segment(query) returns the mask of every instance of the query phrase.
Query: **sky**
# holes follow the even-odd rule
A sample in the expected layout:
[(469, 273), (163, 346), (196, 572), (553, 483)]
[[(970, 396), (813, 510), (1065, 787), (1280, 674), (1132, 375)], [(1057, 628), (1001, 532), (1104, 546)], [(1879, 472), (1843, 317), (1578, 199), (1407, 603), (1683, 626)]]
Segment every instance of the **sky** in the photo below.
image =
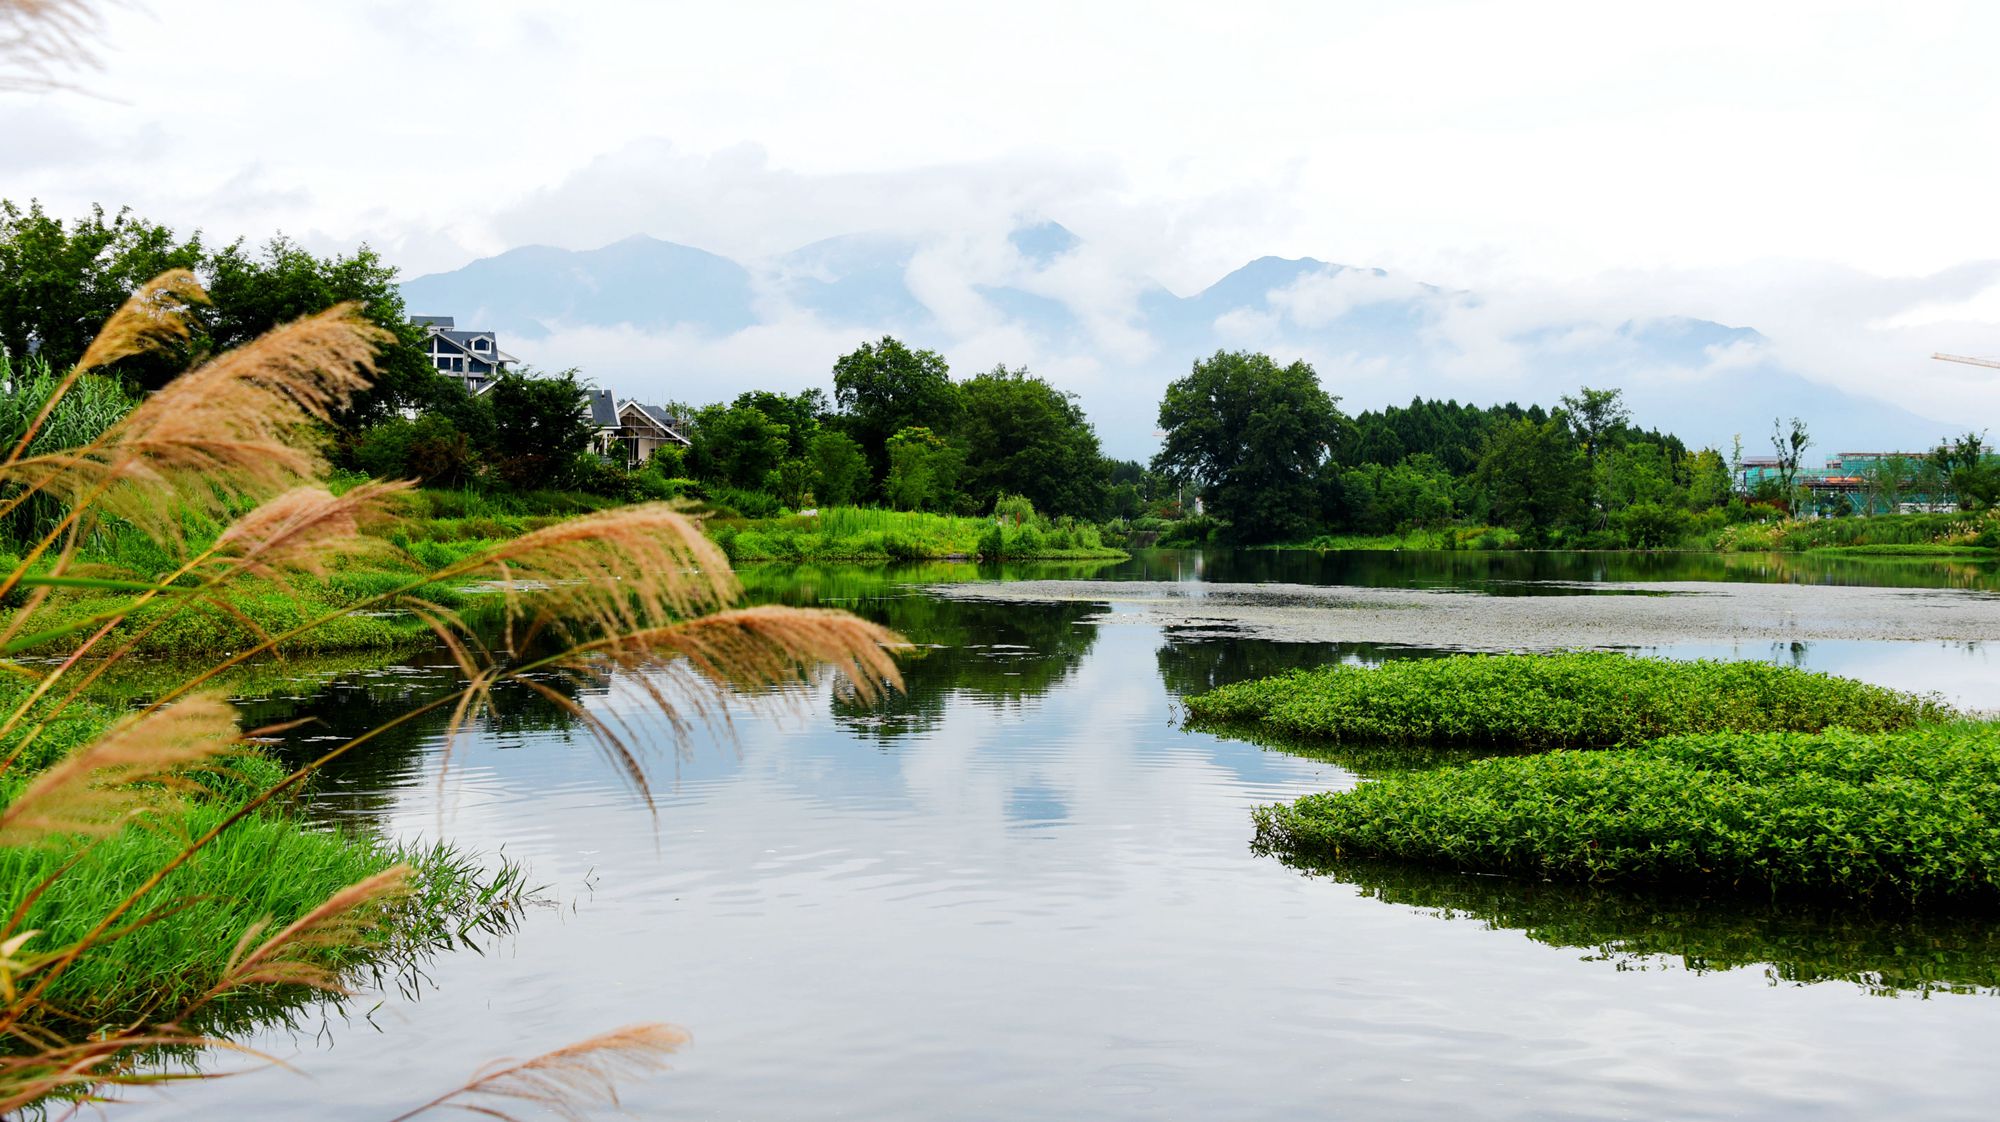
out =
[[(1113, 323), (1143, 277), (1190, 294), (1254, 257), (1276, 253), (1381, 268), (1400, 278), (1491, 294), (1512, 329), (1524, 317), (1689, 315), (1758, 328), (1789, 365), (1817, 381), (1898, 400), (1932, 417), (2000, 414), (2000, 372), (1929, 361), (1932, 350), (2000, 355), (1999, 76), (2000, 6), (1972, 3), (1397, 3), (938, 3), (302, 3), (226, 0), (195, 6), (131, 1), (103, 9), (98, 66), (66, 75), (78, 89), (0, 93), (0, 195), (37, 197), (61, 214), (101, 201), (220, 238), (286, 232), (323, 251), (369, 243), (412, 277), (528, 243), (588, 249), (640, 232), (754, 262), (834, 234), (885, 230), (975, 248), (1022, 221), (1059, 220), (1090, 246), (1069, 297)], [(810, 325), (770, 346), (771, 361), (803, 351)]]

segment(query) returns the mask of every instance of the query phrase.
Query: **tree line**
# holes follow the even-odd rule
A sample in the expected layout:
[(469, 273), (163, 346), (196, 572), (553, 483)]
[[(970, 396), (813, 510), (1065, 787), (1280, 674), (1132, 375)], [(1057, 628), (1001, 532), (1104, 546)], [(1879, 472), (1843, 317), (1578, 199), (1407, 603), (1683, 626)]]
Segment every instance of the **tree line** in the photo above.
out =
[[(211, 297), (182, 353), (128, 357), (103, 373), (134, 395), (154, 388), (191, 361), (338, 302), (353, 301), (387, 337), (376, 387), (338, 418), (331, 455), (348, 469), (451, 487), (582, 490), (631, 499), (695, 493), (758, 515), (813, 505), (876, 504), (902, 509), (982, 513), (1017, 495), (1044, 513), (1090, 519), (1179, 519), (1198, 505), (1202, 515), (1182, 535), (1248, 543), (1491, 526), (1534, 545), (1657, 546), (1727, 522), (1798, 509), (1811, 501), (1793, 483), (1810, 436), (1800, 421), (1773, 431), (1779, 478), (1744, 496), (1734, 486), (1741, 445), (1728, 457), (1634, 422), (1618, 390), (1584, 388), (1551, 407), (1427, 400), (1347, 415), (1303, 360), (1282, 365), (1264, 353), (1217, 351), (1167, 386), (1157, 414), (1163, 444), (1149, 463), (1108, 459), (1078, 399), (1025, 369), (1002, 366), (956, 380), (942, 355), (885, 335), (833, 360), (828, 391), (748, 391), (725, 403), (669, 406), (688, 440), (631, 471), (588, 419), (588, 386), (577, 372), (513, 371), (478, 396), (431, 368), (423, 329), (408, 320), (392, 268), (365, 246), (350, 254), (317, 255), (280, 235), (253, 249), (241, 241), (217, 246), (130, 214), (96, 209), (72, 222), (0, 199), (0, 355), (62, 371), (134, 287), (169, 268), (193, 269)], [(2000, 465), (1972, 433), (1920, 460), (1885, 460), (1869, 470), (1867, 509), (1916, 493), (1978, 507), (2000, 500)]]

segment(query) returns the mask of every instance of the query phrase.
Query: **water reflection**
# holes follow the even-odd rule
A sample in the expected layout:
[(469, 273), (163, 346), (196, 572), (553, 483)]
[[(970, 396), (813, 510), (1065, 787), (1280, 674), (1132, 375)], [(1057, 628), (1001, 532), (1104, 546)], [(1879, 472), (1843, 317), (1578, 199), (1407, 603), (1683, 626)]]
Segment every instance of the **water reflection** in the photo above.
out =
[[(836, 723), (864, 738), (885, 742), (938, 729), (953, 698), (971, 698), (1005, 714), (1050, 691), (1069, 678), (1091, 651), (1098, 632), (1086, 622), (1107, 609), (1105, 605), (1082, 602), (1039, 605), (960, 604), (922, 594), (914, 585), (962, 579), (999, 579), (1000, 569), (966, 564), (835, 569), (792, 567), (775, 572), (759, 570), (746, 574), (746, 585), (753, 599), (804, 606), (836, 606), (897, 631), (916, 647), (902, 665), (905, 691), (877, 703), (863, 704), (836, 694), (832, 706)], [(1049, 579), (1050, 566), (1009, 566), (1006, 575), (1018, 579)], [(1096, 573), (1100, 564), (1054, 567)]]
[(1196, 630), (1165, 627), (1156, 660), (1162, 681), (1175, 697), (1204, 692), (1217, 687), (1294, 670), (1339, 663), (1374, 665), (1390, 659), (1436, 657), (1447, 652), (1431, 648), (1391, 644), (1334, 642), (1298, 643), (1247, 637), (1219, 640), (1211, 626)]
[[(672, 1117), (1295, 1118), (1339, 1108), (1355, 1118), (1917, 1115), (1974, 1117), (2000, 1085), (1965, 1053), (2000, 1041), (2000, 1001), (1861, 1002), (1851, 992), (1990, 995), (2000, 989), (2000, 944), (1978, 925), (1628, 894), (1378, 866), (1296, 871), (1250, 851), (1252, 807), (1354, 783), (1372, 771), (1448, 762), (1399, 752), (1297, 755), (1178, 726), (1175, 697), (1290, 667), (1440, 654), (1396, 645), (1286, 643), (1102, 622), (1118, 609), (1096, 602), (1015, 605), (930, 598), (921, 585), (1063, 572), (943, 565), (761, 568), (743, 574), (753, 601), (844, 607), (902, 632), (923, 648), (905, 667), (909, 695), (863, 707), (824, 687), (797, 695), (810, 710), (789, 721), (744, 721), (678, 761), (653, 814), (593, 752), (564, 708), (510, 695), (455, 746), (448, 814), (438, 810), (439, 717), (412, 725), (332, 770), (316, 795), (322, 811), (403, 838), (444, 827), (453, 841), (525, 859), (566, 905), (531, 917), (506, 954), (447, 956), (421, 1002), (385, 995), (381, 1035), (355, 1030), (297, 1063), (343, 1097), (313, 1106), (313, 1117), (382, 1117), (437, 1092), (440, 1076), (631, 1020), (666, 1017), (692, 1025), (699, 1042), (658, 1085), (634, 1089), (635, 1112)], [(1515, 582), (1542, 565), (1560, 581), (1660, 579), (1618, 557), (1456, 556), (1442, 572), (1428, 559), (1377, 555), (1354, 564), (1222, 554), (1154, 553), (1068, 575), (1182, 580), (1341, 577), (1358, 582)], [(429, 655), (271, 690), (255, 719), (316, 715), (321, 736), (366, 727), (454, 686), (447, 661)], [(1781, 660), (1881, 681), (1987, 672), (1983, 649), (1951, 644), (1814, 643), (1656, 651), (1652, 653)], [(296, 1083), (281, 1077), (191, 1089), (157, 1117), (296, 1117)], [(644, 707), (637, 688), (616, 681), (573, 685), (572, 700), (609, 719)]]
[(1592, 951), (1585, 960), (1607, 963), (1622, 971), (1676, 967), (1697, 974), (1746, 969), (1760, 971), (1772, 985), (1844, 982), (1875, 995), (1958, 993), (2000, 994), (2000, 928), (1981, 916), (1873, 915), (1842, 906), (1785, 905), (1667, 893), (1633, 893), (1597, 887), (1443, 871), (1393, 863), (1287, 860), (1286, 864), (1307, 874), (1353, 885), (1365, 897), (1447, 919), (1477, 921), (1490, 929), (1516, 931), (1541, 944)]
[(1094, 579), (1231, 583), (1285, 583), (1396, 588), (1470, 588), (1496, 595), (1575, 595), (1592, 593), (1591, 584), (1706, 581), (1927, 588), (2000, 591), (2000, 559), (1877, 557), (1829, 553), (1743, 553), (1534, 551), (1494, 552), (1439, 551), (1147, 550), (1096, 575)]

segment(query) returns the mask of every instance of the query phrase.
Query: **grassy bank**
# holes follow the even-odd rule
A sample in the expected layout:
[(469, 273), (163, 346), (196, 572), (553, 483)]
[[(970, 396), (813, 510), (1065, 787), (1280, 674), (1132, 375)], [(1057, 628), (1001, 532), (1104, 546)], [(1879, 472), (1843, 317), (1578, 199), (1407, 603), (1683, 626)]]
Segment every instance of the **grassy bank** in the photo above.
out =
[(1892, 555), (1941, 556), (1964, 552), (1989, 553), (2000, 548), (2000, 519), (1991, 511), (1792, 520), (1735, 524), (1702, 539), (1702, 546), (1726, 552), (1794, 552), (1825, 549), (1864, 550)]
[(1126, 555), (1104, 545), (1098, 527), (1065, 519), (1052, 521), (1034, 517), (1017, 524), (1001, 524), (990, 518), (856, 508), (830, 508), (817, 514), (757, 520), (710, 518), (704, 528), (735, 563), (786, 562), (868, 562), (979, 558), (983, 560), (1068, 560), (1119, 559)]
[[(508, 866), (486, 873), (447, 846), (404, 848), (351, 834), (311, 828), (276, 804), (237, 823), (167, 877), (130, 918), (147, 917), (117, 939), (99, 944), (55, 979), (25, 1023), (57, 1019), (91, 1025), (140, 1019), (182, 1009), (223, 979), (232, 949), (260, 921), (277, 931), (343, 888), (404, 862), (416, 870), (415, 893), (395, 903), (390, 921), (361, 941), (302, 946), (299, 961), (344, 972), (364, 967), (392, 968), (427, 950), (451, 945), (474, 929), (503, 923), (520, 902), (519, 870)], [(121, 828), (86, 845), (0, 845), (0, 910), (13, 918), (12, 933), (36, 932), (21, 949), (27, 955), (79, 941), (105, 916), (195, 838), (221, 823), (252, 797), (284, 779), (287, 769), (261, 752), (240, 751), (182, 776), (173, 798), (160, 798)], [(86, 702), (71, 703), (0, 777), (0, 811), (5, 811), (40, 772), (109, 728), (117, 711)], [(227, 1021), (245, 1001), (267, 1004), (305, 996), (266, 989), (235, 995), (206, 1014)], [(20, 685), (0, 687), (0, 710), (11, 711), (26, 696)], [(0, 757), (12, 755), (23, 742), (19, 734), (0, 742)]]
[(1239, 725), (1289, 736), (1344, 742), (1511, 748), (1605, 747), (1667, 735), (1723, 731), (1814, 731), (1833, 726), (1875, 731), (1905, 728), (1948, 715), (1941, 703), (1843, 679), (1755, 662), (1677, 661), (1598, 653), (1555, 655), (1472, 655), (1392, 661), (1373, 668), (1344, 665), (1303, 670), (1225, 687), (1185, 699), (1190, 719), (1203, 724)]
[(1257, 811), (1257, 843), (1267, 850), (1309, 857), (1389, 857), (1477, 872), (1600, 882), (1681, 886), (1921, 905), (2000, 906), (2000, 832), (1992, 816), (2000, 801), (2000, 725), (1960, 723), (1881, 733), (1728, 733), (1667, 738), (1634, 748), (1484, 759), (1456, 767), (1388, 776), (1344, 793), (1315, 795)]

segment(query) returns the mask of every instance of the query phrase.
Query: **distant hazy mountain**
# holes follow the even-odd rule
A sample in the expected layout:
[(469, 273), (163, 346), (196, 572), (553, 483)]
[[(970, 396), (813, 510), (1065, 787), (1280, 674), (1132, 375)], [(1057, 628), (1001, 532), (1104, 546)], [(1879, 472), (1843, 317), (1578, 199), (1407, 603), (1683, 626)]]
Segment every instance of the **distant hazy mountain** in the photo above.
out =
[[(1305, 356), (1350, 411), (1426, 397), (1547, 404), (1582, 385), (1621, 387), (1638, 421), (1726, 451), (1737, 433), (1749, 454), (1764, 453), (1774, 417), (1803, 416), (1815, 433), (1813, 456), (1845, 450), (1928, 447), (1953, 426), (1814, 382), (1803, 372), (1778, 368), (1760, 353), (1761, 335), (1751, 329), (1680, 317), (1610, 324), (1493, 304), (1479, 296), (1311, 259), (1260, 258), (1186, 297), (1139, 277), (1107, 336), (1102, 308), (1092, 315), (1051, 294), (1071, 290), (1052, 282), (1082, 243), (1059, 224), (1022, 227), (1007, 240), (1013, 260), (996, 267), (982, 256), (983, 277), (956, 276), (951, 255), (928, 254), (923, 243), (892, 235), (858, 234), (822, 240), (771, 260), (743, 264), (694, 248), (639, 235), (589, 252), (527, 246), (402, 285), (411, 313), (457, 316), (461, 325), (498, 330), (508, 349), (547, 369), (582, 363), (591, 377), (621, 393), (700, 403), (763, 384), (782, 389), (822, 383), (842, 344), (890, 332), (945, 353), (962, 375), (998, 360), (1038, 368), (1079, 395), (1113, 455), (1144, 457), (1154, 448), (1153, 418), (1162, 388), (1196, 359), (1221, 348), (1263, 349), (1283, 361)], [(828, 351), (805, 370), (798, 367), (802, 342)], [(1014, 340), (1029, 353), (991, 354), (995, 338)], [(966, 300), (976, 301), (978, 328), (967, 328)]]
[(520, 247), (449, 272), (420, 277), (401, 286), (411, 314), (455, 316), (461, 324), (494, 329), (515, 338), (538, 339), (548, 335), (552, 326), (629, 324), (643, 328), (662, 328), (686, 322), (715, 333), (732, 333), (754, 324), (749, 271), (736, 263), (708, 252), (640, 235), (591, 251), (572, 251), (543, 246)]

